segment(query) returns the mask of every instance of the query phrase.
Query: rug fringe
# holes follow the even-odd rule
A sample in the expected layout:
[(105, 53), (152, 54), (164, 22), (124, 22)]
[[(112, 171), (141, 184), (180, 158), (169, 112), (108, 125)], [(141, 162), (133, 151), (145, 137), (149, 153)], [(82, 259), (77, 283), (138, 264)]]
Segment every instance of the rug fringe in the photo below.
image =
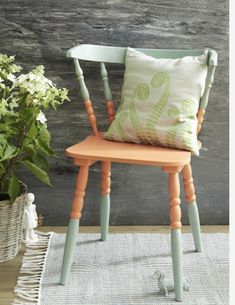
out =
[(15, 294), (15, 298), (12, 305), (40, 305), (40, 296), (42, 280), (45, 268), (45, 262), (48, 254), (51, 238), (53, 234), (52, 232), (47, 233), (39, 232), (35, 232), (39, 235), (39, 240), (35, 243), (26, 246), (26, 251), (23, 258), (20, 273), (16, 286), (14, 290)]

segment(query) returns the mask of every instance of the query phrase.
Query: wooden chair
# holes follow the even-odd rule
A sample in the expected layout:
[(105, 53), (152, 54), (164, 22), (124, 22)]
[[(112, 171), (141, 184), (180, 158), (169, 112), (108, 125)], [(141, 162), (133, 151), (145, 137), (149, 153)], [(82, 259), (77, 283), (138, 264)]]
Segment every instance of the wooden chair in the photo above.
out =
[[(84, 81), (83, 73), (78, 60), (92, 61), (101, 63), (101, 75), (104, 85), (104, 91), (108, 116), (110, 123), (114, 118), (115, 112), (108, 80), (108, 74), (104, 63), (109, 63), (124, 64), (126, 48), (90, 45), (80, 45), (70, 49), (67, 53), (67, 57), (73, 58), (79, 83), (87, 114), (92, 130), (92, 135), (88, 136), (85, 140), (66, 149), (66, 154), (73, 159), (75, 165), (80, 166), (76, 184), (75, 192), (71, 211), (64, 252), (60, 284), (64, 285), (67, 283), (69, 272), (72, 262), (81, 213), (83, 206), (86, 184), (87, 186), (89, 167), (97, 161), (101, 161), (101, 210), (100, 214), (101, 228), (101, 240), (105, 241), (108, 233), (110, 202), (110, 175), (112, 162), (160, 166), (169, 175), (168, 186), (170, 202), (169, 213), (171, 232), (171, 247), (173, 270), (173, 274), (175, 289), (175, 296), (177, 301), (182, 301), (183, 295), (183, 255), (181, 229), (180, 189), (179, 178), (179, 173), (182, 172), (183, 176), (185, 194), (188, 205), (189, 218), (192, 230), (196, 251), (201, 252), (202, 248), (200, 233), (200, 223), (190, 162), (191, 158), (191, 153), (187, 151), (162, 147), (152, 146), (143, 144), (121, 143), (104, 140), (101, 133), (97, 130), (96, 119), (89, 93)], [(200, 131), (205, 111), (217, 61), (217, 53), (213, 50), (209, 50), (208, 55), (208, 72), (205, 89), (201, 99), (197, 117), (198, 117), (198, 132)], [(150, 56), (164, 58), (178, 58), (190, 55), (193, 56), (201, 55), (204, 50), (177, 50), (137, 49)]]

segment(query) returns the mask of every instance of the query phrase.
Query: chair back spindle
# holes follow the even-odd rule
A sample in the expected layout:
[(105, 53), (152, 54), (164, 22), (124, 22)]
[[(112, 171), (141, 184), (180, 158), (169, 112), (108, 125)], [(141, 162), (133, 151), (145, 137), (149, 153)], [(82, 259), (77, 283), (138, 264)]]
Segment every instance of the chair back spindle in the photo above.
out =
[(104, 63), (101, 63), (101, 76), (103, 81), (104, 87), (104, 92), (106, 103), (106, 109), (108, 114), (108, 118), (110, 123), (112, 122), (115, 116), (115, 111), (112, 99), (112, 94), (110, 89), (108, 77), (108, 73), (107, 71)]
[(96, 119), (92, 103), (90, 99), (89, 92), (86, 86), (84, 79), (83, 72), (80, 66), (78, 59), (74, 59), (76, 73), (80, 86), (82, 97), (84, 101), (84, 105), (85, 105), (88, 118), (89, 121), (94, 135), (96, 135), (99, 133), (97, 128)]
[(200, 107), (197, 113), (197, 118), (198, 122), (197, 127), (197, 136), (200, 132), (202, 127), (202, 125), (204, 118), (205, 113), (205, 109), (200, 109)]
[(198, 124), (197, 129), (197, 133), (198, 135), (201, 130), (203, 121), (205, 113), (205, 110), (207, 106), (209, 97), (210, 90), (214, 80), (214, 75), (217, 64), (217, 53), (213, 50), (209, 50), (208, 53), (208, 70), (204, 92), (200, 101), (199, 109), (197, 114)]

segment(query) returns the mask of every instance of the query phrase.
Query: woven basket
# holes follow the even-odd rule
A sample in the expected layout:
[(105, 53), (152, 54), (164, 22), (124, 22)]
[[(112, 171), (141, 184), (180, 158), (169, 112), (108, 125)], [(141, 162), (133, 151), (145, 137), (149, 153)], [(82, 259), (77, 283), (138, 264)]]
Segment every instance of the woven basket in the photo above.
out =
[(26, 202), (26, 198), (27, 192), (18, 197), (12, 205), (8, 200), (0, 201), (0, 263), (11, 259), (15, 257), (18, 253), (21, 247), (22, 239), (24, 209)]

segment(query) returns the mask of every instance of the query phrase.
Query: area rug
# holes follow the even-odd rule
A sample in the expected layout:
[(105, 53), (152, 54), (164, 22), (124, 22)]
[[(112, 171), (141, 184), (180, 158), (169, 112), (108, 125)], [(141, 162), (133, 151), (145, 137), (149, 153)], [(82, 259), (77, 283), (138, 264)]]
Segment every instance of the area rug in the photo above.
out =
[[(13, 305), (49, 305), (53, 304), (60, 305), (134, 305), (177, 304), (174, 300), (174, 291), (165, 297), (161, 295), (156, 280), (153, 276), (156, 270), (163, 272), (167, 278), (172, 279), (172, 270), (170, 250), (170, 234), (110, 234), (107, 242), (101, 242), (99, 234), (78, 234), (76, 251), (67, 286), (60, 286), (59, 281), (65, 238), (64, 234), (49, 233), (40, 235), (40, 241), (35, 245), (28, 247), (23, 259), (21, 271), (15, 291), (16, 297)], [(190, 290), (184, 292), (184, 300), (181, 305), (227, 305), (229, 301), (229, 264), (228, 257), (229, 249), (228, 234), (202, 234), (204, 249), (202, 253), (195, 253), (192, 234), (183, 234), (184, 254), (184, 274), (190, 284)]]

